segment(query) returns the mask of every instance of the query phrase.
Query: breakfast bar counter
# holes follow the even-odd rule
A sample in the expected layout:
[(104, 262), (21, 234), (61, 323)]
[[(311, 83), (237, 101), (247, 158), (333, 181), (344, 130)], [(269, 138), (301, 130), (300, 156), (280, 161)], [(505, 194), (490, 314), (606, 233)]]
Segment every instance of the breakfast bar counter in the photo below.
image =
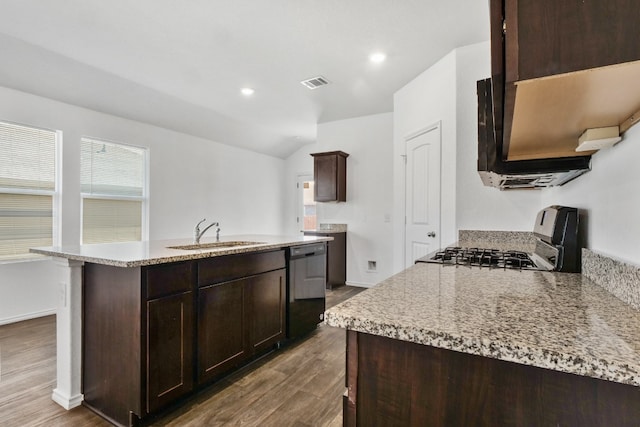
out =
[[(57, 382), (51, 398), (67, 410), (83, 403), (113, 423), (119, 425), (132, 425), (176, 400), (195, 391), (229, 370), (258, 356), (285, 337), (286, 248), (318, 242), (332, 241), (333, 237), (255, 235), (236, 235), (221, 239), (203, 238), (199, 245), (188, 239), (31, 248), (32, 252), (53, 257), (59, 273), (52, 281), (59, 289), (59, 303), (56, 315), (57, 335)], [(218, 350), (217, 344), (197, 345), (197, 338), (208, 339), (203, 331), (207, 325), (220, 326), (225, 321), (242, 327), (223, 329), (224, 333), (238, 332), (238, 342), (244, 346), (238, 357), (193, 379), (196, 354), (201, 348)], [(216, 311), (209, 308), (222, 299), (215, 293), (222, 290), (247, 307), (221, 303)], [(198, 354), (198, 368), (203, 366), (207, 354)], [(211, 313), (224, 315), (210, 322)], [(200, 323), (196, 337), (195, 321)]]

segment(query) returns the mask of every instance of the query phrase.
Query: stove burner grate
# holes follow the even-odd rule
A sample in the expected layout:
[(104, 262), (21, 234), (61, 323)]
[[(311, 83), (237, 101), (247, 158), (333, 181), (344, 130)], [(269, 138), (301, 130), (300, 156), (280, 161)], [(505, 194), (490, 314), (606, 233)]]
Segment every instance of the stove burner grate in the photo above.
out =
[(448, 247), (441, 251), (437, 252), (429, 261), (444, 264), (465, 265), (472, 266), (521, 269), (536, 269), (536, 265), (526, 252), (509, 250), (507, 251), (501, 251), (496, 249), (468, 248), (456, 247)]

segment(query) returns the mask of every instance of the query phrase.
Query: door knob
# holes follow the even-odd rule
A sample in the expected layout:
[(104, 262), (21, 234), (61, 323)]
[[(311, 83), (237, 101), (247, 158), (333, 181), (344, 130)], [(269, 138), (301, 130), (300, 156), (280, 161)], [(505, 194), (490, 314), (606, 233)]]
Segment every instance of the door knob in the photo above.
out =
[(431, 238), (432, 238), (436, 237), (436, 233), (432, 231), (427, 234), (427, 236)]

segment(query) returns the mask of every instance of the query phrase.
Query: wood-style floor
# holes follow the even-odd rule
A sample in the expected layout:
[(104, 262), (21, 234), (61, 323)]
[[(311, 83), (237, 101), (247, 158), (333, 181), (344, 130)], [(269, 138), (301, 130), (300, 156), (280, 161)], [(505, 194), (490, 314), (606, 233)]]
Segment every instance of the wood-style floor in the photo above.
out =
[[(153, 426), (311, 426), (342, 426), (342, 396), (344, 392), (345, 331), (321, 325), (306, 338), (269, 355), (229, 377), (184, 403), (182, 407), (154, 421)], [(8, 325), (0, 326), (0, 427), (49, 426), (111, 426), (107, 422), (82, 406), (69, 411), (63, 409), (51, 400), (51, 393), (55, 385), (56, 368), (55, 317), (50, 316)], [(365, 289), (345, 286), (327, 292), (327, 306), (331, 307)]]

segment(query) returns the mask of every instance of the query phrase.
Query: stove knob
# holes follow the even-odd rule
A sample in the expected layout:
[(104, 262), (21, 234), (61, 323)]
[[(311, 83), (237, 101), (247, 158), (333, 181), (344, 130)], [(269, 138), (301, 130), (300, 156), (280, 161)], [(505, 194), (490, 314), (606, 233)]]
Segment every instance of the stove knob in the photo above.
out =
[(435, 238), (436, 237), (436, 233), (432, 231), (427, 234), (427, 236), (431, 238)]

